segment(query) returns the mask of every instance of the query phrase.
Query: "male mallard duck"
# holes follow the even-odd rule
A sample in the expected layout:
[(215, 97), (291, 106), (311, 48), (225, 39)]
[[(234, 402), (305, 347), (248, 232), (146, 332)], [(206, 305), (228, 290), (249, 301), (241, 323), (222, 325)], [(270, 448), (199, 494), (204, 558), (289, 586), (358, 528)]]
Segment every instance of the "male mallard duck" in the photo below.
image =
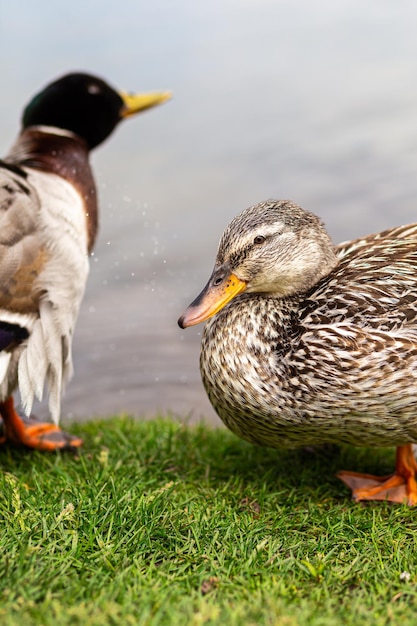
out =
[(417, 441), (417, 224), (391, 229), (335, 247), (319, 218), (288, 201), (270, 200), (249, 208), (232, 220), (221, 238), (213, 272), (205, 288), (178, 321), (182, 329), (211, 318), (204, 329), (200, 363), (203, 382), (212, 405), (226, 425), (236, 434), (253, 443), (273, 447), (330, 443), (345, 443), (361, 446), (397, 446), (395, 474), (382, 478), (342, 471), (338, 476), (352, 489), (355, 500), (380, 499), (417, 504), (416, 464), (411, 443)]
[[(98, 77), (82, 73), (69, 74), (50, 84), (32, 99), (23, 112), (22, 130), (10, 152), (0, 165), (0, 414), (4, 424), (4, 439), (40, 449), (50, 449), (79, 446), (82, 440), (62, 432), (57, 426), (62, 388), (72, 372), (71, 345), (73, 330), (85, 287), (88, 271), (88, 254), (93, 246), (97, 229), (97, 202), (95, 185), (89, 162), (89, 152), (107, 138), (122, 119), (169, 99), (169, 93), (131, 94), (119, 93)], [(41, 398), (45, 383), (49, 389), (49, 408), (55, 424), (41, 423), (31, 418), (21, 418), (15, 410), (12, 393), (18, 388), (26, 415), (30, 415), (34, 397)]]

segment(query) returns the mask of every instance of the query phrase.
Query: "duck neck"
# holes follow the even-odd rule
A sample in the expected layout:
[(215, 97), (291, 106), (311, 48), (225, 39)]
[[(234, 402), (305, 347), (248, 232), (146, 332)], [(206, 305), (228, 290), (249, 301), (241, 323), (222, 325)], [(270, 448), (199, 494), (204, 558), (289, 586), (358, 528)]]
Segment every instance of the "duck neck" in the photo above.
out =
[(7, 162), (16, 165), (55, 174), (65, 179), (75, 187), (84, 201), (87, 224), (88, 238), (88, 249), (90, 253), (94, 245), (98, 227), (98, 208), (96, 187), (89, 161), (89, 151), (86, 143), (78, 136), (68, 131), (48, 127), (34, 126), (23, 130), (7, 157)]

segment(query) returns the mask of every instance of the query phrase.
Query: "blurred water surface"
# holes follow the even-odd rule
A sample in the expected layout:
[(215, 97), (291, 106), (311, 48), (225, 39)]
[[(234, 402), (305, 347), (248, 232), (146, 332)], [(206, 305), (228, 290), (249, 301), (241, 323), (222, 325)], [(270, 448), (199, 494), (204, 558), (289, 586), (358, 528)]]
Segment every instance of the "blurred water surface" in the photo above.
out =
[(63, 405), (63, 417), (82, 419), (124, 411), (139, 416), (170, 413), (184, 418), (217, 420), (202, 390), (198, 369), (200, 327), (181, 332), (175, 321), (205, 283), (213, 265), (218, 239), (227, 222), (243, 208), (268, 197), (290, 198), (322, 217), (336, 242), (417, 219), (417, 5), (411, 0), (337, 0), (294, 0), (212, 0), (209, 4), (188, 0), (126, 1), (121, 8), (112, 2), (94, 0), (63, 4), (20, 0), (0, 5), (1, 84), (0, 119), (2, 149), (5, 154), (17, 133), (22, 107), (45, 83), (69, 70), (96, 72), (117, 87), (129, 90), (173, 89), (174, 100), (121, 125), (107, 142), (92, 155), (101, 201), (101, 226), (99, 240), (91, 260), (91, 273), (74, 340), (75, 377), (68, 386)]

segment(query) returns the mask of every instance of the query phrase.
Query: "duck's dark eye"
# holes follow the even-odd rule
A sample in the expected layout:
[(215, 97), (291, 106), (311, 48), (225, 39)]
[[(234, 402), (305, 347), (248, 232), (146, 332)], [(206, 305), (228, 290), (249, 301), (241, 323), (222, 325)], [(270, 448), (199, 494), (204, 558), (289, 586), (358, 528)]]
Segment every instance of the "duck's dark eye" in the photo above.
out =
[(254, 238), (254, 244), (258, 244), (257, 245), (264, 243), (266, 239), (266, 237), (261, 235), (259, 235)]

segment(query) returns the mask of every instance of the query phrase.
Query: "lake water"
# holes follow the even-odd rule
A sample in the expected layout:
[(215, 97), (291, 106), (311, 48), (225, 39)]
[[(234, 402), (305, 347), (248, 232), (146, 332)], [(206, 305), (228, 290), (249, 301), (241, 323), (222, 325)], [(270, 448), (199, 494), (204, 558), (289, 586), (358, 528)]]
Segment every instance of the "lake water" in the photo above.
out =
[(205, 396), (198, 370), (200, 327), (180, 331), (176, 319), (204, 285), (212, 269), (218, 240), (228, 221), (243, 208), (269, 197), (290, 198), (322, 217), (336, 242), (417, 219), (417, 5), (411, 0), (347, 0), (285, 1), (273, 0), (216, 0), (201, 4), (194, 0), (125, 2), (120, 13), (113, 3), (96, 0), (66, 4), (25, 0), (1, 8), (2, 91), (0, 127), (4, 154), (16, 136), (21, 108), (42, 85), (70, 70), (95, 71), (118, 88), (136, 90), (173, 89), (173, 101), (123, 123), (111, 138), (92, 155), (101, 201), (101, 231), (92, 260), (90, 279), (74, 339), (75, 374), (63, 401), (63, 417), (81, 419), (124, 412), (144, 417), (160, 413), (219, 423)]

